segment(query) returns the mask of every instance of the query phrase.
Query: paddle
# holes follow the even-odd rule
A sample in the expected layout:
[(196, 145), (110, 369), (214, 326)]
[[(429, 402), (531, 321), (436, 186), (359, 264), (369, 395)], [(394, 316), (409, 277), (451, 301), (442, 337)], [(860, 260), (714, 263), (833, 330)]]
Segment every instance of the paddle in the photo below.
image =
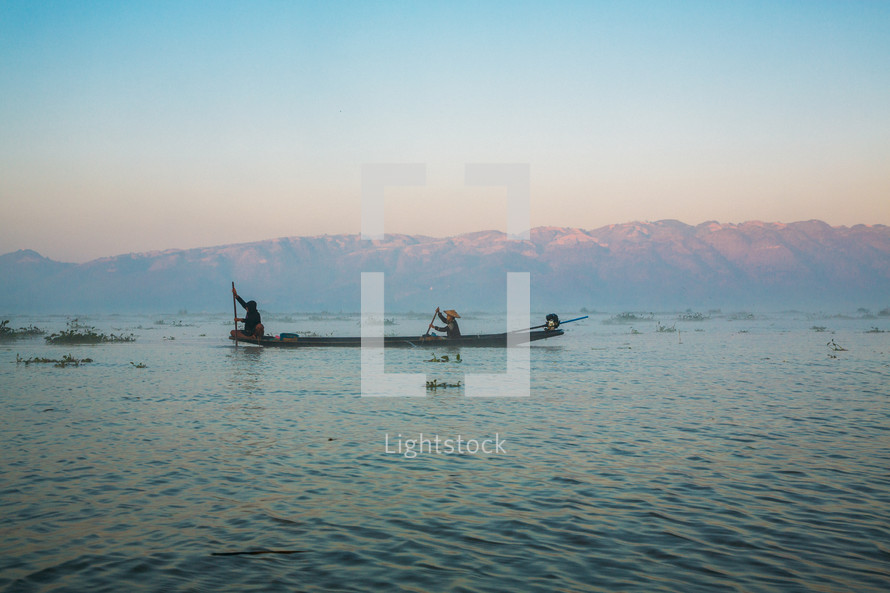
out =
[[(560, 321), (559, 324), (561, 325), (572, 322), (585, 319), (586, 319), (590, 316), (584, 316), (565, 321)], [(513, 330), (516, 331), (527, 331), (547, 327), (547, 323), (531, 327), (526, 330)]]
[(561, 325), (563, 324), (572, 322), (589, 318), (590, 317), (586, 315), (584, 316), (565, 321), (561, 321), (560, 324)]
[(430, 321), (430, 326), (428, 326), (427, 330), (423, 337), (428, 337), (430, 333), (431, 327), (433, 322), (435, 322), (437, 314), (439, 313), (439, 312), (438, 308), (434, 313), (431, 322)]
[(235, 334), (234, 332), (235, 340), (235, 345), (237, 348), (238, 342), (238, 338), (237, 315), (237, 308), (235, 292), (235, 286), (233, 281), (232, 284), (233, 304), (234, 316), (235, 320), (234, 322)]

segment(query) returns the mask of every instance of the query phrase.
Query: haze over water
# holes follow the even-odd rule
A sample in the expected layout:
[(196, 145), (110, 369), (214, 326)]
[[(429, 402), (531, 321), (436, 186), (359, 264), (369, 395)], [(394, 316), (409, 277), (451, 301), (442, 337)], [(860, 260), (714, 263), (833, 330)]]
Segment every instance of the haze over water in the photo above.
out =
[[(887, 511), (890, 506), (890, 407), (890, 319), (789, 314), (751, 315), (714, 314), (703, 321), (679, 321), (676, 314), (645, 315), (622, 324), (603, 313), (565, 327), (567, 335), (531, 346), (531, 398), (466, 398), (462, 388), (429, 391), (424, 398), (361, 398), (358, 349), (273, 350), (231, 345), (225, 338), (232, 321), (225, 315), (106, 316), (82, 320), (108, 333), (134, 332), (137, 342), (96, 346), (48, 346), (39, 338), (0, 343), (0, 451), (0, 590), (9, 591), (413, 590), (418, 591), (885, 591), (890, 583)], [(455, 383), (476, 372), (504, 372), (503, 350), (464, 348), (457, 364), (453, 352), (407, 349), (386, 351), (387, 372), (426, 372), (428, 379)], [(422, 451), (415, 458), (386, 449), (399, 439), (414, 439), (425, 438), (502, 439), (503, 452), (456, 455)], [(263, 314), (269, 330), (357, 335), (358, 318)], [(70, 355), (94, 361), (75, 367), (16, 363), (16, 359)], [(385, 331), (400, 335), (421, 334), (429, 320), (400, 316)], [(498, 331), (501, 319), (466, 315), (463, 332)], [(64, 317), (17, 318), (11, 324), (64, 329)], [(450, 356), (449, 362), (429, 362), (433, 354)]]

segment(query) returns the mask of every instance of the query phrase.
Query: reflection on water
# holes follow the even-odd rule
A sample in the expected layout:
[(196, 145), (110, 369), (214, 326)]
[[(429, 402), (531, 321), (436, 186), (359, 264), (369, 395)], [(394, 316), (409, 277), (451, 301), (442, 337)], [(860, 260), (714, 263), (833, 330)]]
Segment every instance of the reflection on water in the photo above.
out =
[[(890, 333), (866, 333), (881, 320), (819, 320), (791, 316), (717, 317), (691, 324), (668, 318), (635, 320), (633, 328), (595, 316), (556, 342), (532, 346), (532, 398), (467, 399), (460, 388), (430, 392), (426, 398), (360, 398), (360, 352), (348, 349), (269, 350), (227, 342), (223, 318), (193, 316), (183, 327), (155, 327), (144, 319), (131, 320), (137, 343), (53, 349), (36, 340), (0, 344), (0, 448), (4, 452), (0, 469), (0, 588), (11, 591), (160, 590), (387, 590), (884, 591), (890, 581), (888, 538)], [(467, 373), (504, 371), (503, 351), (467, 349), (460, 364), (430, 362), (429, 350), (388, 350), (387, 372), (425, 372), (430, 380), (461, 382)], [(385, 452), (385, 438), (504, 438), (504, 453), (465, 455), (424, 453), (412, 458)], [(305, 330), (356, 333), (353, 320), (291, 317), (280, 331)], [(96, 361), (76, 368), (15, 364), (16, 354), (26, 357), (69, 353)], [(680, 327), (680, 334), (656, 331), (658, 323)], [(827, 348), (830, 339), (846, 350)]]

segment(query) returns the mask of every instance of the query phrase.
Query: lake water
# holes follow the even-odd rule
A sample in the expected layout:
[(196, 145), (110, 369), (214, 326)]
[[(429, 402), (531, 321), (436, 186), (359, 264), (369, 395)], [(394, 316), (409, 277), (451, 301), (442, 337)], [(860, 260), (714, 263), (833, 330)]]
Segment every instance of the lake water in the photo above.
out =
[[(361, 398), (359, 349), (236, 349), (225, 339), (232, 321), (225, 315), (159, 315), (80, 318), (105, 333), (134, 333), (137, 342), (94, 346), (49, 346), (40, 338), (0, 343), (0, 590), (7, 591), (667, 591), (887, 591), (890, 577), (890, 319), (822, 317), (790, 313), (737, 318), (716, 314), (703, 321), (678, 321), (675, 313), (615, 324), (604, 313), (566, 326), (567, 335), (531, 346), (531, 397), (466, 398), (462, 387), (427, 392), (424, 398)], [(429, 380), (457, 383), (468, 373), (505, 371), (504, 350), (464, 348), (459, 363), (428, 362), (434, 352), (410, 349), (386, 350), (387, 372), (425, 372)], [(358, 335), (358, 317), (264, 314), (269, 331)], [(410, 335), (424, 332), (428, 316), (396, 316), (386, 332)], [(78, 367), (15, 363), (18, 358), (65, 356), (94, 359)], [(497, 317), (464, 315), (463, 332), (498, 330)], [(65, 317), (18, 318), (9, 325), (63, 329)], [(481, 448), (474, 453), (447, 454), (444, 442), (458, 437)], [(414, 457), (403, 448), (422, 434), (431, 441)], [(680, 330), (658, 333), (655, 321)]]

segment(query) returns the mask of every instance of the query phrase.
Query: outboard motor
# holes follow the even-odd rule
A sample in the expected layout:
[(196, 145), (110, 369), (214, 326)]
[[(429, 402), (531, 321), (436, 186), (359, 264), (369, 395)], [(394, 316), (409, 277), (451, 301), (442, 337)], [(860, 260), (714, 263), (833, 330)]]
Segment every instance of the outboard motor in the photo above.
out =
[(559, 317), (555, 314), (551, 313), (546, 316), (546, 325), (545, 330), (554, 330), (558, 328), (560, 324)]

